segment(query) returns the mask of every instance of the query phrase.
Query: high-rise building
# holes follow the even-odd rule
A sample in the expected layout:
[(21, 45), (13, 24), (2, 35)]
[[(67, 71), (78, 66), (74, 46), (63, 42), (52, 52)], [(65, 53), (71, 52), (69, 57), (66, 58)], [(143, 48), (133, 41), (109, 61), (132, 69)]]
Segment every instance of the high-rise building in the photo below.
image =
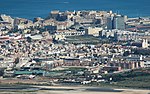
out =
[(114, 20), (113, 16), (109, 17), (107, 19), (107, 29), (113, 29), (113, 18)]
[(118, 15), (114, 17), (113, 22), (113, 29), (115, 29), (124, 30), (125, 28), (125, 24), (126, 16), (125, 16)]

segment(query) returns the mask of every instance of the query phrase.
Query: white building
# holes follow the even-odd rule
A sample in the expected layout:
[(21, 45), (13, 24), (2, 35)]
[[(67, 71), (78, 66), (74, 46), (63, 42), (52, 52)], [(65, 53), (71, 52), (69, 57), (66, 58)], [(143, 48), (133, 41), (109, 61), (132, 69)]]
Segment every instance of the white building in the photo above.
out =
[(104, 29), (100, 27), (96, 27), (94, 28), (90, 27), (85, 30), (85, 34), (88, 35), (99, 36), (99, 32), (103, 30)]
[(142, 42), (142, 48), (148, 48), (148, 40), (147, 39), (143, 39)]

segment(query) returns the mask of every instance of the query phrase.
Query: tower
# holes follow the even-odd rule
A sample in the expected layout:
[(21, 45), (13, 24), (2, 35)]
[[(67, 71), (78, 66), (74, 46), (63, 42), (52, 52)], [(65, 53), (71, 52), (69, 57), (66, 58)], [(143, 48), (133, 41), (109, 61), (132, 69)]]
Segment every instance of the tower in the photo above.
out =
[(113, 16), (109, 17), (107, 19), (107, 29), (113, 29), (113, 18), (114, 20)]

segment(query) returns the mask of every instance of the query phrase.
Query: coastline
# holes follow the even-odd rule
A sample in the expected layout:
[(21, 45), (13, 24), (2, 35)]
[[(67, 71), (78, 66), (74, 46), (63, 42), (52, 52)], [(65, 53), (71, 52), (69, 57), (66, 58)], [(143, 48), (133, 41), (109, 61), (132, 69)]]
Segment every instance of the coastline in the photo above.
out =
[(150, 92), (149, 90), (137, 89), (125, 89), (111, 88), (107, 88), (92, 86), (86, 86), (78, 85), (72, 86), (58, 85), (52, 86), (48, 86), (42, 85), (44, 86), (38, 85), (40, 86), (36, 85), (16, 85), (18, 86), (12, 85), (8, 85), (10, 86), (0, 86), (0, 94), (21, 94), (19, 93), (28, 94), (44, 94), (42, 93), (47, 94), (88, 94), (86, 93), (91, 94), (105, 94), (103, 93), (108, 94), (149, 94)]
[[(131, 17), (142, 16), (146, 17), (148, 15), (149, 17), (149, 0), (146, 0), (146, 3), (141, 0), (135, 3), (135, 0), (131, 1), (127, 0), (127, 1), (118, 0), (112, 1), (113, 0), (101, 1), (97, 0), (97, 1), (92, 2), (89, 0), (85, 2), (85, 0), (84, 0), (77, 2), (74, 0), (69, 1), (63, 0), (61, 2), (58, 0), (54, 1), (48, 0), (44, 0), (42, 3), (40, 0), (36, 0), (36, 2), (33, 0), (27, 1), (23, 0), (21, 1), (17, 0), (13, 1), (8, 4), (8, 0), (4, 0), (0, 2), (2, 3), (1, 4), (0, 9), (1, 13), (5, 14), (10, 15), (13, 17), (18, 17), (32, 19), (35, 17), (40, 16), (43, 18), (46, 15), (52, 10), (58, 10), (62, 11), (69, 10), (75, 11), (73, 10), (84, 10), (82, 9), (89, 10), (103, 10), (107, 11), (112, 10), (115, 12), (119, 12), (119, 13), (131, 16)], [(144, 5), (144, 7), (138, 7), (142, 5)], [(16, 4), (17, 2), (17, 6)], [(25, 3), (22, 3), (23, 2)]]

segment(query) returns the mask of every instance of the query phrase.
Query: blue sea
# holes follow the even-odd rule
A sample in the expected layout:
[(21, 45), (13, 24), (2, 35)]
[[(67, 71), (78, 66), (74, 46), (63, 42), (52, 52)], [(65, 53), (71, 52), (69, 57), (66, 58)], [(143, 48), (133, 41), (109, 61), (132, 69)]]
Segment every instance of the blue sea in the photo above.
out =
[(120, 14), (128, 15), (130, 17), (137, 17), (141, 16), (145, 17), (146, 16), (150, 16), (150, 0), (0, 0), (0, 14), (6, 14), (15, 17), (20, 17), (25, 18), (32, 19), (35, 17), (41, 17), (45, 18), (49, 14), (51, 10), (57, 10), (64, 11), (68, 10), (72, 11), (77, 10), (104, 10), (108, 11), (111, 10)]

